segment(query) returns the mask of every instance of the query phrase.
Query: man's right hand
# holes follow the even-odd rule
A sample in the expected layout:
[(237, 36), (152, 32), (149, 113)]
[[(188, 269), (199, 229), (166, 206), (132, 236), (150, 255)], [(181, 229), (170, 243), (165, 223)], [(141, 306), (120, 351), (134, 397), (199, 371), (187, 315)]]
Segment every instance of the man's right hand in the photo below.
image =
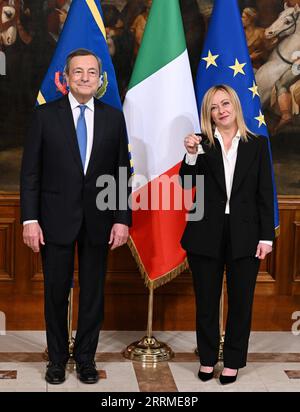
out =
[(184, 140), (184, 145), (186, 149), (189, 154), (197, 154), (198, 150), (198, 146), (200, 143), (202, 139), (201, 136), (198, 136), (194, 134), (189, 134), (191, 135), (186, 136)]
[(23, 240), (25, 244), (33, 250), (33, 252), (38, 253), (40, 250), (40, 244), (45, 245), (44, 240), (43, 233), (39, 223), (35, 222), (33, 223), (29, 223), (24, 225), (23, 230)]

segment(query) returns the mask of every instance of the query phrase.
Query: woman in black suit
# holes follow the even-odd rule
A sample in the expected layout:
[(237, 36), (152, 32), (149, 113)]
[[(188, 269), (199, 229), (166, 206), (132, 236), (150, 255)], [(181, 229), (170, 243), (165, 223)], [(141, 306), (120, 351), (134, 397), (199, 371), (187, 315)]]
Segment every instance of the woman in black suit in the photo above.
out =
[(197, 342), (201, 365), (198, 375), (203, 382), (212, 378), (214, 365), (218, 362), (219, 337), (219, 305), (222, 288), (224, 265), (226, 270), (228, 301), (228, 315), (226, 325), (224, 348), (224, 368), (220, 377), (221, 384), (233, 383), (236, 379), (239, 369), (246, 365), (248, 342), (250, 333), (252, 308), (256, 279), (259, 268), (259, 262), (271, 251), (274, 237), (274, 220), (273, 189), (270, 159), (267, 138), (252, 134), (245, 124), (239, 99), (234, 90), (226, 84), (210, 88), (204, 96), (201, 112), (202, 137), (193, 134), (186, 136), (184, 143), (187, 152), (181, 166), (180, 173), (183, 183), (186, 176), (204, 175), (204, 217), (199, 221), (188, 221), (181, 242), (182, 246), (186, 251), (193, 278), (196, 302), (196, 318)]

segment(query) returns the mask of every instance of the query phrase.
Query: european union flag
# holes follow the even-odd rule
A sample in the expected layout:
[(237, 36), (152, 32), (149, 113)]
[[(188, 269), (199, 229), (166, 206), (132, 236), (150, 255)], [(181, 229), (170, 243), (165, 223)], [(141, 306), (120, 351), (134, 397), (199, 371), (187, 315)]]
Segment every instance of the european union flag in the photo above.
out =
[(69, 53), (76, 49), (81, 48), (89, 49), (99, 56), (102, 62), (102, 94), (101, 100), (106, 103), (121, 110), (122, 108), (114, 69), (107, 46), (105, 28), (103, 22), (101, 5), (99, 0), (73, 0), (70, 7), (68, 14), (50, 65), (42, 84), (37, 100), (37, 104), (41, 104), (58, 99), (67, 93), (63, 78), (63, 72), (67, 57)]
[[(241, 18), (240, 11), (237, 0), (215, 0), (206, 38), (203, 49), (198, 69), (196, 83), (196, 94), (199, 112), (204, 94), (211, 87), (218, 84), (226, 84), (232, 87), (236, 91), (239, 96), (243, 110), (244, 118), (249, 129), (254, 133), (268, 137), (268, 133), (263, 113), (262, 112), (260, 98), (253, 71)], [(275, 229), (279, 229), (279, 218), (276, 187), (273, 175)]]

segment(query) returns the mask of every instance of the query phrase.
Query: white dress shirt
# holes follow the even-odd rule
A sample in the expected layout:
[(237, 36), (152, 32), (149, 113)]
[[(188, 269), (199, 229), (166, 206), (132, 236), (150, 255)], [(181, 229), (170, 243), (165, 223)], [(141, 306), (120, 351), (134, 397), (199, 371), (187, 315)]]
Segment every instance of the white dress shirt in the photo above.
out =
[[(238, 131), (235, 136), (232, 140), (232, 144), (228, 151), (226, 152), (224, 145), (223, 139), (220, 133), (216, 127), (214, 135), (219, 142), (221, 147), (224, 169), (227, 198), (225, 210), (225, 214), (230, 214), (230, 205), (229, 205), (232, 187), (234, 172), (236, 163), (238, 147), (240, 140), (240, 132)], [(203, 149), (201, 143), (198, 146), (198, 153), (196, 154), (191, 154), (187, 153), (185, 160), (188, 165), (195, 165), (197, 158), (198, 154), (204, 154), (205, 153)], [(272, 246), (273, 242), (266, 240), (260, 240), (261, 243), (265, 243)]]
[(227, 153), (226, 151), (222, 137), (217, 128), (215, 130), (215, 138), (217, 138), (221, 146), (222, 151), (225, 179), (227, 198), (225, 210), (225, 214), (230, 214), (230, 209), (229, 204), (231, 193), (234, 173), (236, 162), (237, 156), (237, 152), (240, 139), (240, 135), (239, 130), (236, 135), (232, 140), (232, 144)]
[[(84, 113), (86, 122), (87, 130), (87, 143), (86, 156), (84, 168), (84, 174), (86, 174), (91, 154), (93, 142), (94, 130), (94, 98), (92, 98), (85, 104), (87, 107)], [(76, 129), (78, 120), (80, 113), (79, 103), (72, 94), (70, 91), (68, 95), (74, 121), (75, 129)], [(23, 226), (30, 223), (39, 222), (36, 220), (28, 220), (23, 222)]]

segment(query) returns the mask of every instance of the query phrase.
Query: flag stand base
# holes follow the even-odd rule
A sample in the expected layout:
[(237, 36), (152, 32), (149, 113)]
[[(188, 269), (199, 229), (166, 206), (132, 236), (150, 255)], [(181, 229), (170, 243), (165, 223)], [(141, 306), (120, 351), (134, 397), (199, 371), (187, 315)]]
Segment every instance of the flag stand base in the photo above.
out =
[(152, 335), (152, 327), (153, 305), (153, 285), (150, 285), (149, 289), (148, 312), (148, 322), (146, 335), (142, 339), (131, 344), (123, 351), (123, 356), (128, 359), (145, 363), (146, 364), (154, 364), (158, 362), (167, 361), (173, 358), (174, 354), (171, 348), (166, 344), (159, 341), (154, 337)]
[(169, 360), (173, 358), (174, 354), (171, 348), (167, 344), (160, 342), (154, 337), (145, 336), (139, 341), (137, 341), (131, 344), (125, 349), (123, 353), (124, 357), (131, 360), (138, 361), (145, 363), (155, 363)]

